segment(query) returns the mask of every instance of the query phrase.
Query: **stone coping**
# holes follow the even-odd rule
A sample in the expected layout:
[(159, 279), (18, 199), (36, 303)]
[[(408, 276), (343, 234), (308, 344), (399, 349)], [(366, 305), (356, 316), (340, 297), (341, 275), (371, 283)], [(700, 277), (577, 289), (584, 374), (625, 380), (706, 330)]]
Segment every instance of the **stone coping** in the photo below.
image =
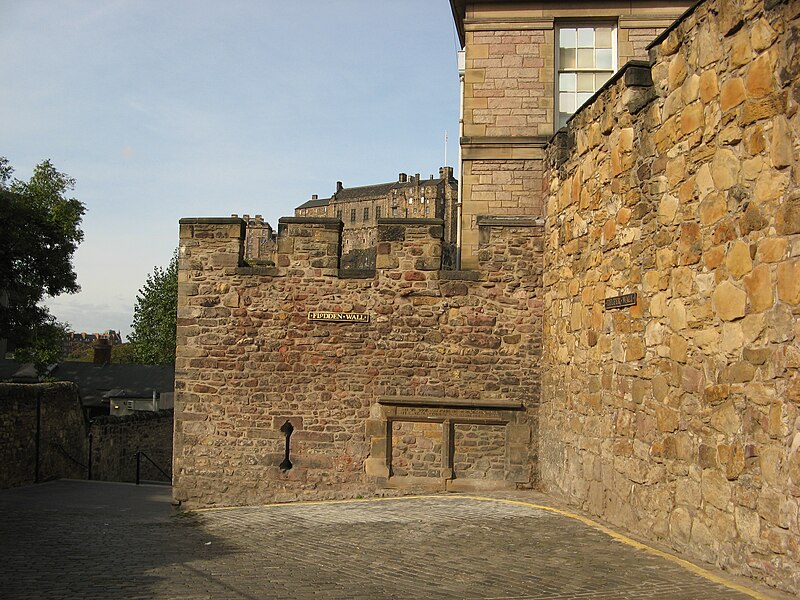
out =
[(510, 400), (497, 398), (481, 399), (473, 399), (417, 396), (383, 396), (378, 399), (378, 403), (382, 405), (395, 406), (443, 407), (454, 408), (473, 408), (519, 410), (524, 408), (521, 401)]
[[(587, 107), (592, 105), (601, 94), (614, 85), (620, 78), (624, 78), (625, 86), (638, 87), (652, 86), (651, 63), (647, 61), (637, 60), (631, 60), (627, 62), (589, 98), (567, 119), (567, 125), (580, 113)], [(559, 133), (557, 131), (553, 137)]]
[(660, 44), (669, 36), (671, 32), (677, 28), (681, 23), (697, 9), (699, 5), (703, 3), (706, 0), (698, 0), (666, 28), (652, 41), (645, 47), (648, 51)]
[(377, 224), (379, 225), (444, 225), (444, 219), (427, 218), (381, 218), (377, 220)]
[(483, 215), (479, 215), (476, 220), (479, 227), (484, 226), (506, 226), (529, 227), (544, 227), (544, 219), (540, 217), (535, 217), (523, 215), (519, 216), (505, 216)]
[(196, 217), (194, 218), (181, 218), (178, 223), (182, 225), (201, 224), (246, 224), (243, 219), (236, 217)]

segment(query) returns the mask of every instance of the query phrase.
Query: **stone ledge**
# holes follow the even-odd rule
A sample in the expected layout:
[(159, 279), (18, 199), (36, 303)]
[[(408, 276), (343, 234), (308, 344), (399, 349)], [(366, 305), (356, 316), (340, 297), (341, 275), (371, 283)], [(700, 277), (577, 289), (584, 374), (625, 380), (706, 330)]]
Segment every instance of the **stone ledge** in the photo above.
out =
[(436, 397), (412, 396), (383, 396), (378, 399), (378, 403), (382, 405), (393, 406), (441, 407), (452, 408), (468, 408), (473, 409), (477, 408), (518, 410), (524, 408), (522, 402), (513, 400), (491, 398), (489, 399), (471, 399)]
[(528, 227), (544, 227), (544, 219), (540, 217), (524, 216), (504, 216), (482, 215), (478, 215), (476, 219), (478, 226), (505, 226)]

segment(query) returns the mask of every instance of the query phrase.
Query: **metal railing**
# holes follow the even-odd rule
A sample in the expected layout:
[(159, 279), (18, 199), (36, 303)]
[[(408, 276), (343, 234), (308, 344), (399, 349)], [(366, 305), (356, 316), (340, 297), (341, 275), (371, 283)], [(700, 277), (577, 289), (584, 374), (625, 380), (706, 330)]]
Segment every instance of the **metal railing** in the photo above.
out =
[(140, 485), (141, 458), (144, 457), (148, 461), (149, 461), (170, 483), (172, 479), (171, 475), (167, 473), (144, 452), (140, 450), (136, 450), (136, 476), (135, 481), (136, 485)]

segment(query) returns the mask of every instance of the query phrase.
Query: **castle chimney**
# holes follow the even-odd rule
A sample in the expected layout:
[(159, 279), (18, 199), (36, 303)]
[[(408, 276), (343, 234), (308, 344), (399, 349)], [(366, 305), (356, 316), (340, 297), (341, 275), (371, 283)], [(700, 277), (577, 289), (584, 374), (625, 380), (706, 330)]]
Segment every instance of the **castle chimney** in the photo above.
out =
[(107, 338), (99, 338), (93, 345), (93, 363), (97, 365), (111, 364), (111, 357), (112, 347)]
[(337, 181), (336, 184), (336, 191), (337, 193), (341, 191), (343, 189), (343, 185), (342, 181)]
[(407, 175), (408, 174), (400, 172), (402, 173), (399, 173), (398, 181), (401, 183), (403, 183), (407, 182)]
[(318, 194), (313, 194), (311, 198), (313, 200), (317, 200), (318, 198)]
[(418, 173), (414, 176), (415, 178), (415, 180), (418, 184), (420, 181), (420, 174)]

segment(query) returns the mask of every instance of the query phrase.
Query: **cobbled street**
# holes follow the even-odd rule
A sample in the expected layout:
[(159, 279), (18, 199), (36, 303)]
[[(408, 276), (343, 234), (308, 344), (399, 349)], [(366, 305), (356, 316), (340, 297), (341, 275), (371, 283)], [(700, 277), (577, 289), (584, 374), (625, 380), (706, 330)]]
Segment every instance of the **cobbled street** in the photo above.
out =
[(3, 574), (0, 595), (6, 599), (132, 599), (136, 598), (211, 599), (361, 599), (523, 599), (614, 598), (725, 599), (781, 596), (745, 582), (751, 593), (731, 588), (715, 576), (742, 583), (725, 575), (700, 576), (672, 561), (631, 546), (577, 520), (525, 504), (452, 495), (432, 497), (299, 504), (175, 513), (170, 505), (169, 487), (70, 481), (58, 482), (0, 491), (0, 562)]

